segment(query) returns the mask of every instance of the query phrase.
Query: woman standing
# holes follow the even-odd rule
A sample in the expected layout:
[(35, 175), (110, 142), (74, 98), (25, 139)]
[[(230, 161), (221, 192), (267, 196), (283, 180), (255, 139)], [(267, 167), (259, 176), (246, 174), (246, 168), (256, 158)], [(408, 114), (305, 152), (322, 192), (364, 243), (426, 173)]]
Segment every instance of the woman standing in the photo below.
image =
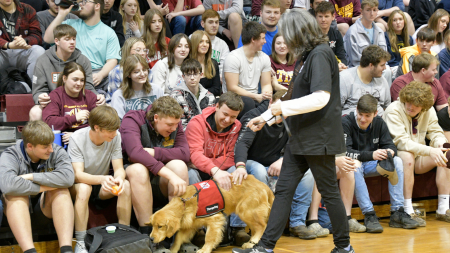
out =
[(201, 85), (215, 96), (220, 96), (222, 88), (220, 80), (219, 67), (217, 61), (211, 58), (212, 54), (212, 47), (210, 38), (205, 31), (197, 31), (192, 34), (191, 38), (192, 50), (191, 54), (191, 58), (199, 61), (202, 67), (203, 76), (200, 80)]
[(286, 101), (273, 104), (268, 110), (259, 117), (253, 119), (246, 125), (254, 131), (260, 130), (265, 123), (273, 124), (275, 120), (274, 116), (289, 116), (289, 127), (292, 133), (286, 148), (281, 172), (276, 187), (275, 197), (267, 227), (259, 243), (252, 249), (232, 249), (237, 253), (244, 252), (249, 253), (263, 252), (261, 253), (271, 252), (282, 234), (290, 212), (290, 208), (296, 188), (305, 172), (310, 168), (314, 176), (319, 191), (323, 197), (332, 223), (335, 247), (331, 252), (354, 252), (350, 244), (349, 229), (344, 206), (340, 196), (336, 177), (335, 160), (335, 154), (346, 152), (341, 121), (341, 115), (339, 81), (339, 68), (334, 54), (328, 43), (327, 36), (322, 32), (313, 16), (309, 15), (307, 11), (294, 9), (284, 14), (280, 20), (283, 24), (281, 31), (287, 45), (303, 64), (297, 76), (292, 79), (290, 86), (294, 86), (291, 99)]

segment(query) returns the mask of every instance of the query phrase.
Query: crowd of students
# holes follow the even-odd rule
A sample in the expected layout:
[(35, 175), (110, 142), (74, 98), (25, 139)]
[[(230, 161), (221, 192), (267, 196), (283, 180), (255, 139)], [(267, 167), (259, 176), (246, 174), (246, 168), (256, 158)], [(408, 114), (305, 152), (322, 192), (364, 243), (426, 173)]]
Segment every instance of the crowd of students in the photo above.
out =
[[(27, 73), (32, 81), (32, 93), (35, 105), (30, 112), (30, 121), (23, 130), (23, 139), (4, 151), (0, 158), (0, 187), (5, 213), (15, 237), (24, 253), (35, 252), (31, 232), (31, 220), (44, 224), (53, 220), (62, 252), (72, 252), (71, 242), (75, 228), (76, 253), (87, 253), (84, 242), (90, 206), (104, 210), (117, 195), (117, 216), (120, 224), (129, 225), (133, 209), (141, 233), (150, 234), (152, 228), (146, 225), (155, 208), (162, 207), (173, 198), (182, 195), (188, 185), (212, 178), (226, 191), (250, 175), (269, 185), (283, 173), (293, 173), (293, 166), (282, 162), (289, 142), (289, 161), (305, 150), (294, 143), (287, 126), (267, 117), (265, 112), (278, 110), (285, 116), (294, 115), (293, 104), (279, 104), (282, 97), (292, 95), (291, 81), (299, 74), (302, 81), (313, 82), (319, 75), (329, 82), (339, 81), (339, 94), (342, 117), (341, 133), (333, 133), (339, 140), (345, 136), (346, 151), (334, 159), (341, 199), (330, 200), (331, 192), (324, 187), (324, 178), (316, 187), (313, 175), (318, 170), (306, 168), (295, 185), (280, 183), (274, 189), (285, 192), (292, 186), (296, 191), (282, 203), (290, 206), (289, 232), (300, 239), (313, 239), (334, 232), (336, 247), (332, 252), (354, 252), (348, 242), (348, 232), (383, 232), (374, 210), (363, 178), (383, 174), (380, 163), (390, 163), (395, 169), (395, 175), (389, 175), (389, 191), (391, 198), (390, 227), (410, 229), (426, 225), (426, 221), (415, 215), (412, 205), (414, 173), (421, 174), (437, 167), (438, 206), (436, 218), (450, 222), (449, 195), (450, 172), (442, 145), (450, 140), (449, 94), (450, 90), (450, 32), (448, 28), (450, 1), (442, 0), (437, 7), (434, 1), (320, 0), (303, 1), (279, 0), (248, 1), (230, 0), (165, 0), (161, 2), (134, 0), (81, 0), (77, 11), (56, 6), (54, 0), (33, 0), (33, 7), (17, 0), (0, 0), (0, 69), (16, 68)], [(340, 208), (342, 202), (349, 222), (335, 229), (321, 219), (321, 192), (326, 202)], [(283, 20), (290, 21), (297, 14), (304, 19), (295, 22), (311, 23), (293, 48), (293, 38), (282, 34)], [(249, 240), (244, 223), (234, 214), (229, 221), (234, 244), (241, 245)], [(365, 217), (364, 226), (350, 216), (354, 194)], [(334, 54), (332, 61), (316, 52), (314, 64), (308, 54), (324, 43)], [(61, 131), (66, 150), (55, 143), (53, 130)], [(332, 222), (339, 219), (338, 211), (328, 208)], [(302, 117), (304, 127), (313, 122), (315, 117)], [(190, 252), (196, 247), (186, 243), (181, 249)], [(307, 90), (302, 96), (313, 93), (322, 95), (327, 92)], [(157, 245), (157, 252), (169, 252), (163, 245)], [(288, 126), (296, 125), (297, 121), (288, 118)], [(267, 248), (254, 248), (260, 252), (272, 252)], [(254, 123), (256, 117), (270, 124)], [(332, 148), (338, 149), (338, 140)]]

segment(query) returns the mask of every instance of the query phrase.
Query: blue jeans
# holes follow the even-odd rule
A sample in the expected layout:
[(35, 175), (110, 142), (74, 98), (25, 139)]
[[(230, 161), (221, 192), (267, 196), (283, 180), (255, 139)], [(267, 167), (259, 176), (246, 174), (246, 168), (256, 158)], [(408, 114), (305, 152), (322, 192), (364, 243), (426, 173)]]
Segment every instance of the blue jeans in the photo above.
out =
[(203, 30), (202, 26), (201, 25), (201, 15), (197, 15), (199, 16), (195, 16), (191, 17), (189, 22), (187, 25), (186, 18), (183, 16), (178, 16), (172, 19), (169, 25), (173, 35), (180, 33), (186, 33), (188, 36), (197, 30)]
[[(1, 224), (3, 216), (3, 204), (1, 198), (0, 201), (0, 227), (1, 225)], [(0, 195), (1, 197), (1, 192)]]
[[(369, 212), (374, 211), (373, 205), (370, 199), (369, 193), (364, 178), (369, 177), (380, 176), (376, 169), (378, 161), (370, 161), (368, 162), (363, 162), (361, 166), (356, 170), (354, 174), (355, 178), (355, 196), (357, 200), (363, 214)], [(398, 182), (396, 185), (392, 185), (389, 181), (388, 186), (390, 196), (391, 206), (391, 211), (395, 211), (404, 206), (403, 183), (404, 182), (403, 165), (402, 160), (398, 156), (394, 157), (394, 162), (398, 177)]]
[[(190, 185), (201, 182), (202, 180), (197, 170), (195, 169), (189, 169), (188, 172), (189, 179), (189, 183)], [(230, 226), (233, 227), (246, 227), (246, 224), (235, 214), (231, 214), (230, 217)], [(226, 171), (230, 173), (231, 173), (235, 171), (237, 167), (233, 166)]]
[[(300, 225), (305, 225), (306, 216), (311, 202), (312, 197), (312, 193), (314, 185), (314, 179), (312, 174), (310, 170), (308, 170), (298, 185), (296, 189), (291, 207), (290, 218), (290, 227), (296, 227)], [(252, 160), (247, 160), (246, 167), (248, 174), (254, 175), (258, 180), (268, 185), (268, 179), (269, 177), (267, 172), (268, 168), (257, 162)]]

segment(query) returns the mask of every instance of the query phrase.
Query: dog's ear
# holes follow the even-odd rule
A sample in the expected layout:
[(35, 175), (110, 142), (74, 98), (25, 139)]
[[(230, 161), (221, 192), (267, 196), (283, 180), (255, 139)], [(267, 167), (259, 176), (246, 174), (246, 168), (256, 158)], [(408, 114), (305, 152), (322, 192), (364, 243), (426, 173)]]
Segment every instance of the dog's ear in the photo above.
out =
[(167, 229), (166, 236), (169, 238), (173, 236), (180, 228), (180, 220), (174, 217), (171, 217), (167, 219), (166, 223)]
[(149, 220), (149, 222), (145, 223), (145, 225), (150, 226), (152, 226), (153, 220), (153, 215), (152, 215)]

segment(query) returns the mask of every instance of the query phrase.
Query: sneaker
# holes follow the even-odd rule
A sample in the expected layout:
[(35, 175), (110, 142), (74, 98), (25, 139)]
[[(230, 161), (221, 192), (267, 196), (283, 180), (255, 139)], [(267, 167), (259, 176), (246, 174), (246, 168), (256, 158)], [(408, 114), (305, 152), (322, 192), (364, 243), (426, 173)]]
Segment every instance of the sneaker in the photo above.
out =
[(411, 219), (412, 219), (419, 223), (419, 227), (425, 227), (426, 225), (426, 221), (417, 215), (413, 213), (411, 215), (410, 213)]
[(397, 228), (412, 229), (419, 227), (419, 223), (411, 218), (411, 216), (405, 212), (403, 207), (400, 207), (400, 209), (391, 213), (389, 225), (391, 227)]
[(436, 211), (436, 219), (439, 220), (443, 221), (450, 222), (450, 209), (448, 209), (445, 214), (438, 214)]
[(245, 233), (245, 228), (234, 228), (233, 226), (231, 233), (231, 235), (234, 240), (234, 245), (237, 246), (241, 247), (242, 245), (250, 240), (250, 236), (246, 231)]
[(353, 219), (348, 220), (349, 230), (349, 232), (357, 233), (361, 233), (366, 232), (366, 227), (358, 222), (356, 219), (352, 218)]
[(383, 228), (380, 224), (376, 215), (374, 211), (372, 211), (365, 214), (364, 224), (366, 227), (366, 232), (371, 233), (379, 233), (383, 232)]
[(316, 235), (314, 230), (310, 229), (304, 225), (300, 225), (296, 227), (290, 227), (289, 229), (291, 237), (292, 236), (298, 237), (301, 239), (305, 239), (305, 240), (318, 238), (317, 237), (317, 235)]
[(88, 253), (88, 252), (85, 246), (85, 243), (81, 241), (77, 241), (76, 244), (75, 248), (74, 253)]
[(355, 252), (352, 246), (350, 246), (350, 250), (348, 251), (344, 249), (336, 247), (330, 252), (332, 253), (355, 253)]
[(315, 235), (318, 237), (325, 237), (329, 234), (329, 230), (325, 228), (324, 228), (318, 223), (313, 223), (307, 227), (310, 230), (314, 231)]
[(257, 245), (253, 246), (255, 247), (249, 249), (233, 248), (232, 251), (234, 253), (268, 253), (268, 251), (266, 251), (264, 247)]

